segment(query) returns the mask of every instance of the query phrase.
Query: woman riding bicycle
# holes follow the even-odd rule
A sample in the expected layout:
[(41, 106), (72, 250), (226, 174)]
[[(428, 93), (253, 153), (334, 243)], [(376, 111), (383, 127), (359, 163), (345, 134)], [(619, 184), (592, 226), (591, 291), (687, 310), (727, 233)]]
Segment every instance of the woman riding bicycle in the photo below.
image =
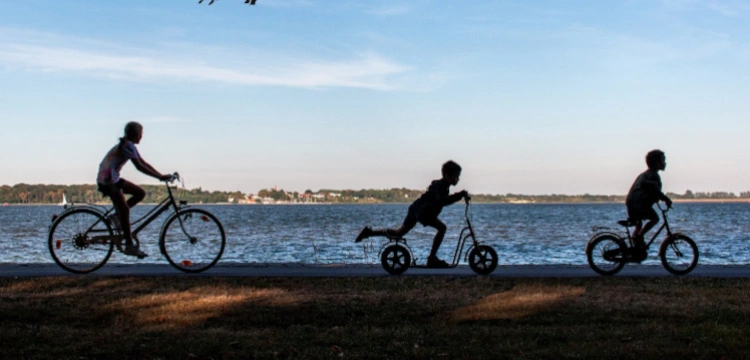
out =
[[(120, 138), (119, 143), (109, 150), (100, 164), (97, 179), (98, 190), (106, 197), (111, 198), (117, 217), (111, 216), (110, 220), (114, 223), (115, 227), (119, 227), (125, 241), (125, 248), (123, 252), (128, 255), (144, 258), (148, 255), (133, 244), (130, 223), (130, 209), (144, 199), (146, 194), (142, 188), (135, 184), (120, 177), (120, 171), (129, 159), (139, 171), (162, 181), (169, 180), (172, 175), (160, 173), (140, 156), (135, 144), (139, 144), (143, 134), (143, 126), (137, 122), (128, 122), (124, 129), (124, 137)], [(125, 200), (125, 194), (132, 195), (129, 199)]]

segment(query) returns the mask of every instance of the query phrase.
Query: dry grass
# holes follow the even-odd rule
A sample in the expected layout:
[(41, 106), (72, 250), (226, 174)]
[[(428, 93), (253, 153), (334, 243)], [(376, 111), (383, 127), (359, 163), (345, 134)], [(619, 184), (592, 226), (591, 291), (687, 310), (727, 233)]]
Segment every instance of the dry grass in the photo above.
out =
[(700, 279), (678, 278), (637, 279), (617, 278), (572, 279), (521, 279), (401, 277), (371, 278), (150, 278), (50, 277), (33, 279), (0, 279), (0, 358), (52, 358), (83, 359), (108, 358), (175, 359), (320, 358), (608, 358), (744, 358), (750, 349), (749, 304), (750, 281), (743, 279)]
[(576, 298), (585, 293), (585, 288), (580, 286), (569, 286), (536, 284), (530, 285), (524, 284), (515, 287), (511, 290), (489, 295), (472, 304), (459, 308), (453, 312), (451, 317), (455, 322), (486, 320), (517, 319), (530, 316), (542, 312), (549, 311), (564, 303), (572, 301)]

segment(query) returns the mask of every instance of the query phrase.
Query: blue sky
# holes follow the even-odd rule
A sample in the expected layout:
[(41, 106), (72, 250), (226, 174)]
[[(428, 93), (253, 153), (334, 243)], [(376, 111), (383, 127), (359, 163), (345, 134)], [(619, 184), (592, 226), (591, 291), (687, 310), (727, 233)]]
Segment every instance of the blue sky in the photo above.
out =
[[(144, 158), (162, 172), (180, 171), (189, 188), (251, 192), (276, 186), (290, 191), (403, 187), (421, 189), (438, 176), (441, 163), (452, 158), (465, 168), (458, 187), (475, 193), (578, 194), (624, 194), (642, 169), (646, 152), (656, 147), (666, 151), (668, 166), (662, 176), (665, 191), (749, 191), (748, 140), (750, 129), (750, 2), (697, 0), (591, 1), (366, 1), (260, 0), (252, 7), (239, 0), (218, 0), (210, 6), (192, 0), (128, 1), (28, 0), (0, 2), (0, 119), (2, 126), (0, 184), (33, 183), (77, 184), (94, 182), (98, 164), (129, 121), (140, 121), (146, 129), (139, 149)], [(157, 183), (128, 165), (123, 176), (138, 183)]]

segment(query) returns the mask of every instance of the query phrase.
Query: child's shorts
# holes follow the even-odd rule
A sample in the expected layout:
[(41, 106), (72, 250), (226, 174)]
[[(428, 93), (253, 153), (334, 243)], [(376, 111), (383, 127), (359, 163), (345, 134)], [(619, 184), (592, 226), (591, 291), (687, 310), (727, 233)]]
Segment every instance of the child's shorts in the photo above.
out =
[(424, 216), (424, 213), (420, 218), (420, 214), (418, 212), (418, 207), (413, 204), (409, 207), (407, 215), (403, 221), (402, 228), (408, 232), (415, 227), (418, 222), (424, 226), (434, 226), (434, 221), (438, 219), (435, 217), (432, 218)]
[(628, 212), (628, 216), (631, 221), (650, 220), (654, 220), (658, 221), (659, 217), (655, 210), (651, 207), (645, 208), (630, 208), (630, 206), (627, 210)]

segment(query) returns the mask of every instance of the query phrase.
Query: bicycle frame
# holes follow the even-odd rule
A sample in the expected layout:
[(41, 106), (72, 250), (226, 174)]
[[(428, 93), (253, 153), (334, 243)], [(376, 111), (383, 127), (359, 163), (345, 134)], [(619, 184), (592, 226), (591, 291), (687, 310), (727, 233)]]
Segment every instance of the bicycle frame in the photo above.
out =
[[(667, 238), (673, 235), (670, 227), (668, 221), (667, 213), (669, 210), (669, 208), (662, 208), (657, 202), (657, 205), (661, 213), (663, 221), (661, 225), (646, 244), (646, 248), (650, 248), (651, 245), (657, 238), (665, 228), (667, 232)], [(632, 247), (634, 246), (633, 241), (630, 230), (626, 226), (626, 231), (629, 245)]]
[[(133, 225), (140, 223), (136, 228), (131, 230), (131, 234), (133, 238), (137, 239), (137, 234), (155, 220), (163, 213), (167, 211), (171, 208), (176, 213), (188, 203), (185, 201), (179, 201), (179, 204), (175, 199), (172, 190), (178, 188), (175, 186), (171, 186), (167, 181), (166, 186), (168, 195), (154, 208), (130, 224)], [(95, 222), (86, 230), (86, 233), (100, 233), (107, 230), (94, 230), (101, 222), (105, 221), (106, 217), (115, 211), (114, 207), (110, 207), (107, 211), (103, 212), (92, 205), (84, 205), (101, 214), (103, 218)], [(90, 241), (93, 243), (106, 243), (109, 241), (114, 241), (118, 242), (123, 239), (123, 235), (108, 235), (93, 236)], [(65, 209), (64, 213), (76, 209), (76, 206), (71, 206)], [(178, 216), (178, 220), (183, 231), (185, 231), (182, 220)]]
[[(180, 205), (186, 205), (186, 201), (180, 201), (179, 204), (175, 201), (172, 191), (174, 187), (167, 184), (168, 196), (155, 207), (135, 221), (131, 225), (143, 222), (130, 232), (134, 238), (142, 230), (159, 217), (163, 213), (173, 207), (175, 213), (180, 210)], [(104, 215), (108, 215), (115, 209), (112, 206)], [(182, 219), (178, 219), (179, 222), (182, 228)]]

